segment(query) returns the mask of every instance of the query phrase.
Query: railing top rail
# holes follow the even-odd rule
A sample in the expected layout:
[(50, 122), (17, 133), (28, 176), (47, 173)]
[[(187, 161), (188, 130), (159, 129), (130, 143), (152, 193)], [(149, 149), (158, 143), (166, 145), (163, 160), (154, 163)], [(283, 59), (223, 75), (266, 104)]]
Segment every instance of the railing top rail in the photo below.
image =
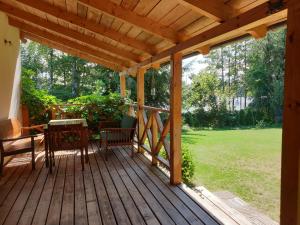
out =
[[(170, 113), (170, 110), (168, 109), (166, 109), (155, 107), (143, 105), (141, 105), (140, 108), (149, 110), (163, 112)], [(130, 104), (130, 106), (137, 107), (137, 105), (135, 102), (134, 104)]]

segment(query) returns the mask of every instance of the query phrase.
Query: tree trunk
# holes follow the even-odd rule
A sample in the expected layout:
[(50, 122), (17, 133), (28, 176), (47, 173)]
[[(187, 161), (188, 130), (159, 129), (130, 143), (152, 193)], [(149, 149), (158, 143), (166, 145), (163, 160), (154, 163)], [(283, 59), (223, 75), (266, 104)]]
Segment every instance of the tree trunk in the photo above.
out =
[(225, 86), (224, 71), (224, 59), (223, 46), (221, 49), (221, 69), (222, 73), (221, 71), (222, 81), (222, 88), (223, 94), (225, 90)]
[[(248, 42), (244, 41), (244, 79), (245, 79), (247, 68), (247, 43)], [(247, 106), (247, 90), (246, 83), (244, 80), (243, 84), (244, 82), (244, 108), (248, 107)]]
[(78, 58), (74, 57), (72, 59), (72, 97), (78, 97), (79, 95), (79, 75), (77, 69), (77, 59)]
[(49, 87), (50, 93), (51, 93), (53, 86), (54, 81), (53, 66), (53, 56), (54, 50), (52, 49), (50, 49), (50, 53), (49, 68), (49, 72), (50, 82)]

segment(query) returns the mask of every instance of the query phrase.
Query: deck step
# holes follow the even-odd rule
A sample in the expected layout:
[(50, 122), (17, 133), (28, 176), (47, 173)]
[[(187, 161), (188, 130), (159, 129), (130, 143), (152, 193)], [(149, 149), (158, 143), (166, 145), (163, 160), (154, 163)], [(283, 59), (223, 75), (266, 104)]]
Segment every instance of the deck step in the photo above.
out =
[(278, 223), (259, 211), (243, 200), (232, 193), (228, 191), (222, 191), (218, 192), (215, 192), (214, 195), (218, 198), (223, 202), (224, 202), (226, 206), (233, 209), (237, 211), (241, 214), (250, 222), (254, 225), (278, 225)]
[[(237, 210), (227, 205), (227, 204), (214, 194), (202, 186), (197, 186), (199, 187), (194, 188), (194, 191), (201, 197), (199, 198), (205, 199), (215, 208), (214, 210), (210, 210), (211, 213), (217, 213), (214, 215), (218, 218), (219, 217), (218, 215), (220, 211), (224, 214), (225, 214), (235, 223), (224, 223), (225, 225), (229, 224), (248, 225), (252, 225), (248, 218), (247, 218), (241, 213)], [(220, 221), (224, 222), (225, 221), (221, 219), (223, 218), (219, 218), (221, 220)]]

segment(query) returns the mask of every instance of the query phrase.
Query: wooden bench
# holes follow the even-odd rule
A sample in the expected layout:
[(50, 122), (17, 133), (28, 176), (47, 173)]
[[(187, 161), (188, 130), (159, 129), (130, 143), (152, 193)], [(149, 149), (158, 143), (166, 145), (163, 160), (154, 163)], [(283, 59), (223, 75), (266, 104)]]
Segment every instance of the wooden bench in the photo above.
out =
[(10, 119), (0, 120), (0, 149), (1, 153), (0, 162), (0, 175), (3, 175), (4, 158), (7, 157), (29, 152), (31, 152), (32, 156), (32, 169), (35, 169), (35, 138), (38, 135), (28, 135), (29, 131), (33, 129), (39, 131), (43, 131), (43, 125), (39, 125), (28, 127), (22, 127), (20, 123), (16, 118)]

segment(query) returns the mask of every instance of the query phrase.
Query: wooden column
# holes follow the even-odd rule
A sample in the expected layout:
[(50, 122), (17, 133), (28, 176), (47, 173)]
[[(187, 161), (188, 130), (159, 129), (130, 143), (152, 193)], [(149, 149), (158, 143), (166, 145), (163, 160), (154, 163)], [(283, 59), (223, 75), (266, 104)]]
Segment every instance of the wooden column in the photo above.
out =
[[(146, 71), (146, 69), (144, 68), (139, 68), (137, 72), (137, 95), (138, 113), (137, 112), (138, 120), (138, 138), (139, 140), (140, 141), (142, 137), (144, 128), (143, 115), (143, 109), (140, 107), (144, 105), (144, 75)], [(140, 146), (140, 142), (139, 142), (138, 149), (139, 152), (144, 152), (144, 151)]]
[(170, 184), (177, 184), (181, 183), (182, 179), (181, 166), (181, 133), (182, 121), (181, 117), (182, 97), (182, 57), (181, 53), (176, 53), (171, 56), (171, 70), (170, 105), (170, 148)]
[(125, 74), (121, 73), (120, 74), (120, 93), (122, 97), (126, 97), (126, 79)]
[(287, 35), (286, 52), (286, 63), (285, 86), (284, 111), (283, 124), (283, 137), (282, 160), (281, 194), (281, 225), (300, 225), (300, 140), (299, 142), (300, 134), (300, 57), (300, 28), (299, 24), (300, 18), (300, 0), (289, 0), (288, 5)]

